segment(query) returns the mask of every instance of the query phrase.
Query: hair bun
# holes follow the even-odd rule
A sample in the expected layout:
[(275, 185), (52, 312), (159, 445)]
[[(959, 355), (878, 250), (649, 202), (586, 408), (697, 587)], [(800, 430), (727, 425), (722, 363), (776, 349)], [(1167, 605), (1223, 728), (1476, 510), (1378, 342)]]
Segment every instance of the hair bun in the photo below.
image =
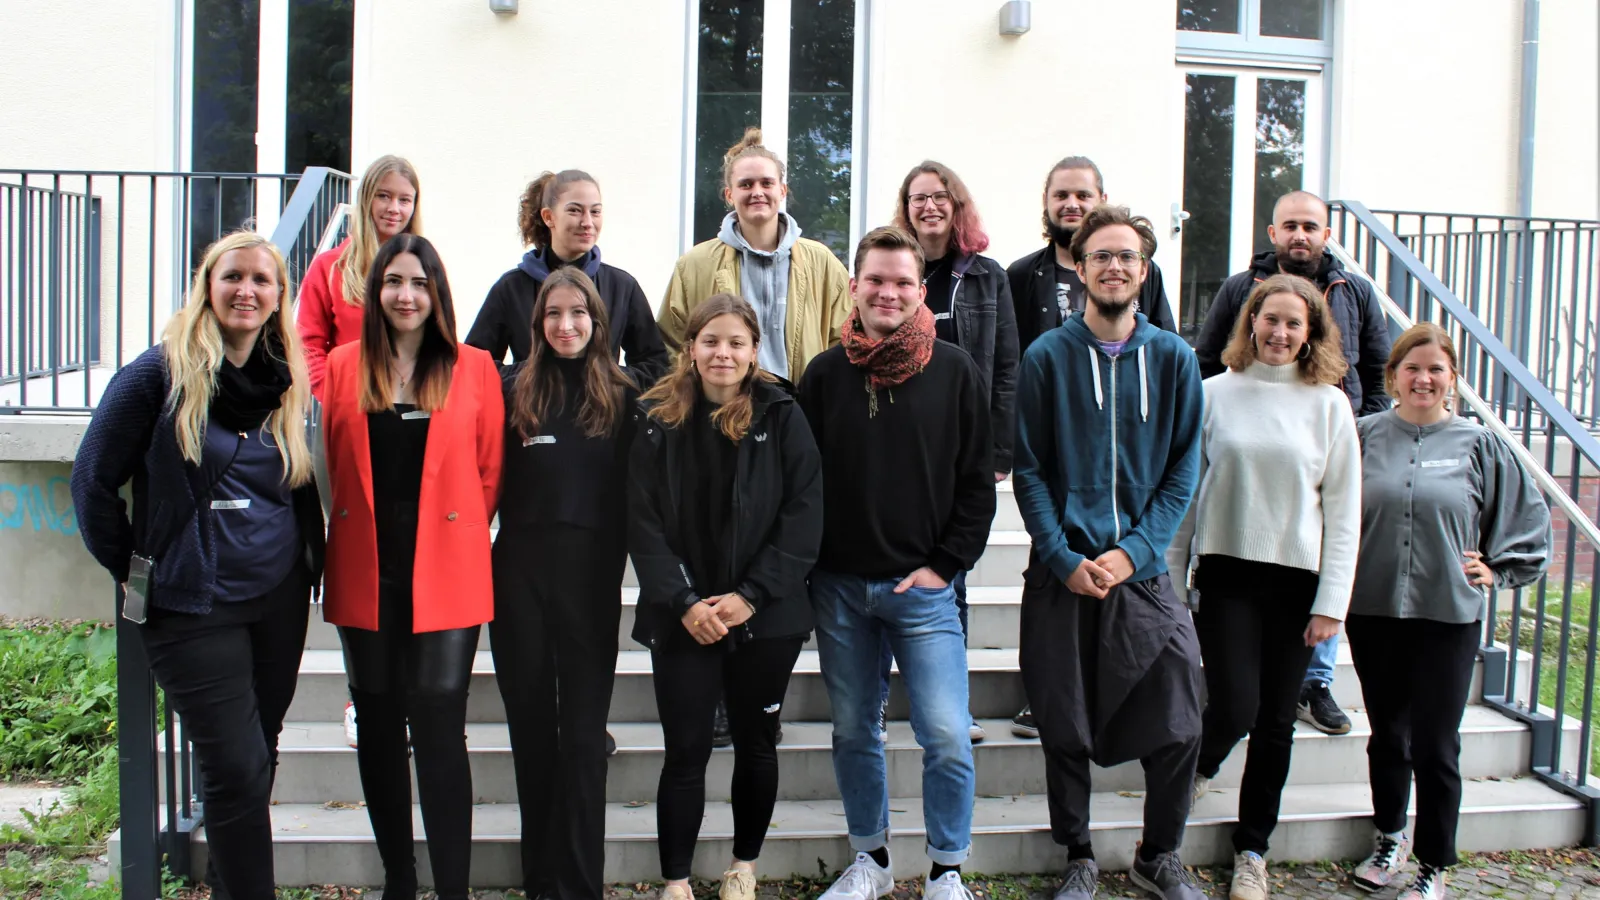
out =
[(724, 156), (725, 162), (730, 162), (742, 153), (749, 149), (762, 147), (762, 130), (754, 125), (746, 128), (742, 139), (730, 147)]

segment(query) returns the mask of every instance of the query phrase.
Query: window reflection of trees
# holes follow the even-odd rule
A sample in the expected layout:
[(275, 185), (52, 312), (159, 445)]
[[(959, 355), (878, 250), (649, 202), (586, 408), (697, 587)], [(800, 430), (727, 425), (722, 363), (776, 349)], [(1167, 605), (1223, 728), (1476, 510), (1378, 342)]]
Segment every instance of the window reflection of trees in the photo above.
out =
[(700, 17), (694, 195), (693, 241), (697, 243), (715, 237), (728, 208), (722, 194), (722, 161), (727, 148), (738, 140), (746, 127), (760, 123), (764, 0), (701, 0)]
[[(191, 170), (199, 172), (255, 172), (260, 18), (259, 0), (195, 0), (191, 117)], [(205, 248), (220, 235), (244, 226), (253, 213), (254, 194), (248, 180), (192, 181), (189, 202), (189, 265), (198, 265)]]
[(1257, 83), (1256, 122), (1256, 178), (1254, 202), (1254, 227), (1252, 240), (1257, 252), (1272, 248), (1265, 229), (1272, 223), (1273, 206), (1281, 195), (1304, 187), (1304, 159), (1306, 81), (1260, 78)]
[(1177, 30), (1184, 31), (1223, 33), (1240, 33), (1240, 0), (1180, 0), (1177, 13)]
[(1217, 290), (1235, 267), (1228, 257), (1232, 227), (1234, 102), (1235, 80), (1234, 76), (1189, 74), (1186, 79), (1184, 209), (1191, 213), (1182, 234), (1182, 334), (1193, 341)]
[(790, 211), (808, 236), (825, 244), (843, 261), (849, 252), (852, 145), (855, 0), (794, 0), (791, 12), (792, 22), (789, 116)]
[(350, 147), (352, 104), (352, 59), (355, 0), (291, 0), (289, 14), (286, 143), (286, 172), (300, 172), (309, 166), (327, 166), (343, 171), (351, 170)]

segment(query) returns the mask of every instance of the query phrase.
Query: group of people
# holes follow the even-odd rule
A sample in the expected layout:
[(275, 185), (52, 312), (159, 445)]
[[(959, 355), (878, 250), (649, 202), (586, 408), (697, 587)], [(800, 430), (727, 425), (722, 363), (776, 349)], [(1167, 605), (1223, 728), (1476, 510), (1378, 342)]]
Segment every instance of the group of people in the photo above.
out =
[[(1296, 714), (1321, 722), (1331, 672), (1306, 669), (1348, 622), (1370, 718), (1375, 847), (1355, 878), (1370, 890), (1390, 884), (1413, 852), (1404, 830), (1412, 774), (1419, 787), (1412, 900), (1442, 899), (1460, 799), (1459, 733), (1488, 587), (1516, 587), (1540, 576), (1549, 546), (1549, 511), (1506, 445), (1450, 407), (1457, 362), (1447, 333), (1421, 324), (1393, 344), (1369, 292), (1326, 254), (1327, 208), (1299, 191), (1280, 200), (1269, 234), (1276, 248), (1223, 287), (1194, 351), (1174, 332), (1148, 221), (1108, 202), (1097, 166), (1070, 156), (1048, 172), (1044, 194), (1045, 249), (1004, 268), (993, 259), (970, 191), (950, 168), (928, 160), (901, 182), (894, 222), (861, 238), (849, 271), (785, 212), (785, 166), (753, 129), (725, 155), (723, 228), (680, 258), (656, 313), (631, 275), (600, 260), (600, 187), (580, 170), (546, 173), (522, 195), (518, 223), (529, 252), (494, 285), (463, 342), (442, 260), (421, 233), (419, 177), (405, 159), (382, 157), (362, 177), (348, 241), (312, 262), (291, 318), (285, 260), (265, 238), (238, 232), (210, 247), (163, 339), (113, 378), (81, 444), (71, 482), (85, 544), (124, 588), (123, 619), (142, 636), (154, 674), (195, 745), (217, 896), (271, 898), (273, 879), (269, 805), (276, 754), (317, 584), (344, 648), (357, 760), (389, 899), (416, 895), (410, 759), (413, 755), (435, 891), (445, 900), (468, 896), (473, 792), (464, 731), (474, 652), (486, 623), (509, 731), (520, 805), (523, 886), (530, 897), (600, 897), (603, 883), (606, 758), (624, 566), (630, 557), (640, 586), (633, 638), (648, 647), (666, 751), (655, 800), (665, 897), (687, 900), (710, 754), (723, 728), (733, 746), (733, 852), (719, 888), (722, 900), (750, 900), (778, 789), (780, 718), (791, 670), (813, 632), (832, 711), (834, 767), (853, 856), (826, 900), (875, 900), (893, 889), (883, 720), (891, 665), (899, 667), (922, 760), (930, 900), (971, 900), (960, 871), (970, 852), (978, 728), (968, 710), (965, 576), (985, 550), (1000, 481), (1010, 475), (1033, 546), (1022, 595), (1021, 669), (1030, 703), (1014, 724), (1044, 747), (1052, 835), (1068, 859), (1058, 899), (1091, 900), (1098, 876), (1089, 829), (1090, 767), (1140, 759), (1146, 775), (1145, 830), (1131, 877), (1162, 900), (1202, 896), (1179, 856), (1186, 819), (1236, 742), (1250, 736), (1239, 802), (1233, 898), (1266, 900), (1265, 854), (1287, 774)], [(316, 440), (307, 440), (313, 396), (322, 408)]]

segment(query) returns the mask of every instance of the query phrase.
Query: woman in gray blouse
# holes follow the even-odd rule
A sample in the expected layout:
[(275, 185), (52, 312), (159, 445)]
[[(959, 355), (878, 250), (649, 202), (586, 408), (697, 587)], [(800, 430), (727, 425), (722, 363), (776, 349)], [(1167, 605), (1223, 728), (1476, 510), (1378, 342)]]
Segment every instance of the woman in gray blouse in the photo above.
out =
[[(1446, 868), (1457, 862), (1455, 841), (1461, 796), (1459, 732), (1485, 616), (1486, 588), (1512, 589), (1537, 581), (1548, 563), (1550, 515), (1543, 497), (1508, 445), (1481, 425), (1455, 415), (1450, 404), (1458, 369), (1451, 337), (1435, 324), (1414, 325), (1395, 342), (1385, 371), (1385, 387), (1398, 402), (1397, 408), (1357, 421), (1362, 445), (1363, 495), (1361, 543), (1346, 630), (1372, 727), (1368, 752), (1376, 831), (1374, 852), (1355, 869), (1354, 882), (1372, 892), (1389, 885), (1415, 850), (1418, 874), (1397, 900), (1443, 900)], [(1412, 774), (1418, 786), (1414, 845), (1404, 833)]]

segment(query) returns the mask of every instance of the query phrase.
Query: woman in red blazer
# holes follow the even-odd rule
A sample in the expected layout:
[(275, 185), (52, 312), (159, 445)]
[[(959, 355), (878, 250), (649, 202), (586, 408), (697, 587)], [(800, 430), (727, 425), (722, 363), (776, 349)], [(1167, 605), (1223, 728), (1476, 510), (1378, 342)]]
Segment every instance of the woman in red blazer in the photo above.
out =
[(504, 436), (503, 400), (498, 369), (486, 352), (456, 342), (453, 306), (443, 267), (430, 242), (403, 233), (386, 242), (375, 257), (367, 282), (368, 303), (360, 342), (339, 347), (329, 357), (323, 431), (332, 497), (324, 617), (339, 627), (351, 697), (361, 732), (357, 758), (371, 824), (385, 869), (385, 897), (412, 897), (416, 889), (407, 729), (415, 760), (435, 889), (442, 900), (466, 900), (471, 849), (471, 780), (464, 734), (468, 687), (481, 625), (493, 617), (490, 528), (498, 497)]
[(362, 177), (351, 213), (350, 236), (338, 246), (315, 256), (303, 279), (297, 303), (296, 323), (302, 338), (313, 394), (323, 400), (328, 356), (335, 347), (361, 339), (368, 271), (380, 246), (398, 233), (422, 234), (422, 222), (419, 214), (420, 184), (415, 168), (404, 158), (386, 154), (372, 163)]

